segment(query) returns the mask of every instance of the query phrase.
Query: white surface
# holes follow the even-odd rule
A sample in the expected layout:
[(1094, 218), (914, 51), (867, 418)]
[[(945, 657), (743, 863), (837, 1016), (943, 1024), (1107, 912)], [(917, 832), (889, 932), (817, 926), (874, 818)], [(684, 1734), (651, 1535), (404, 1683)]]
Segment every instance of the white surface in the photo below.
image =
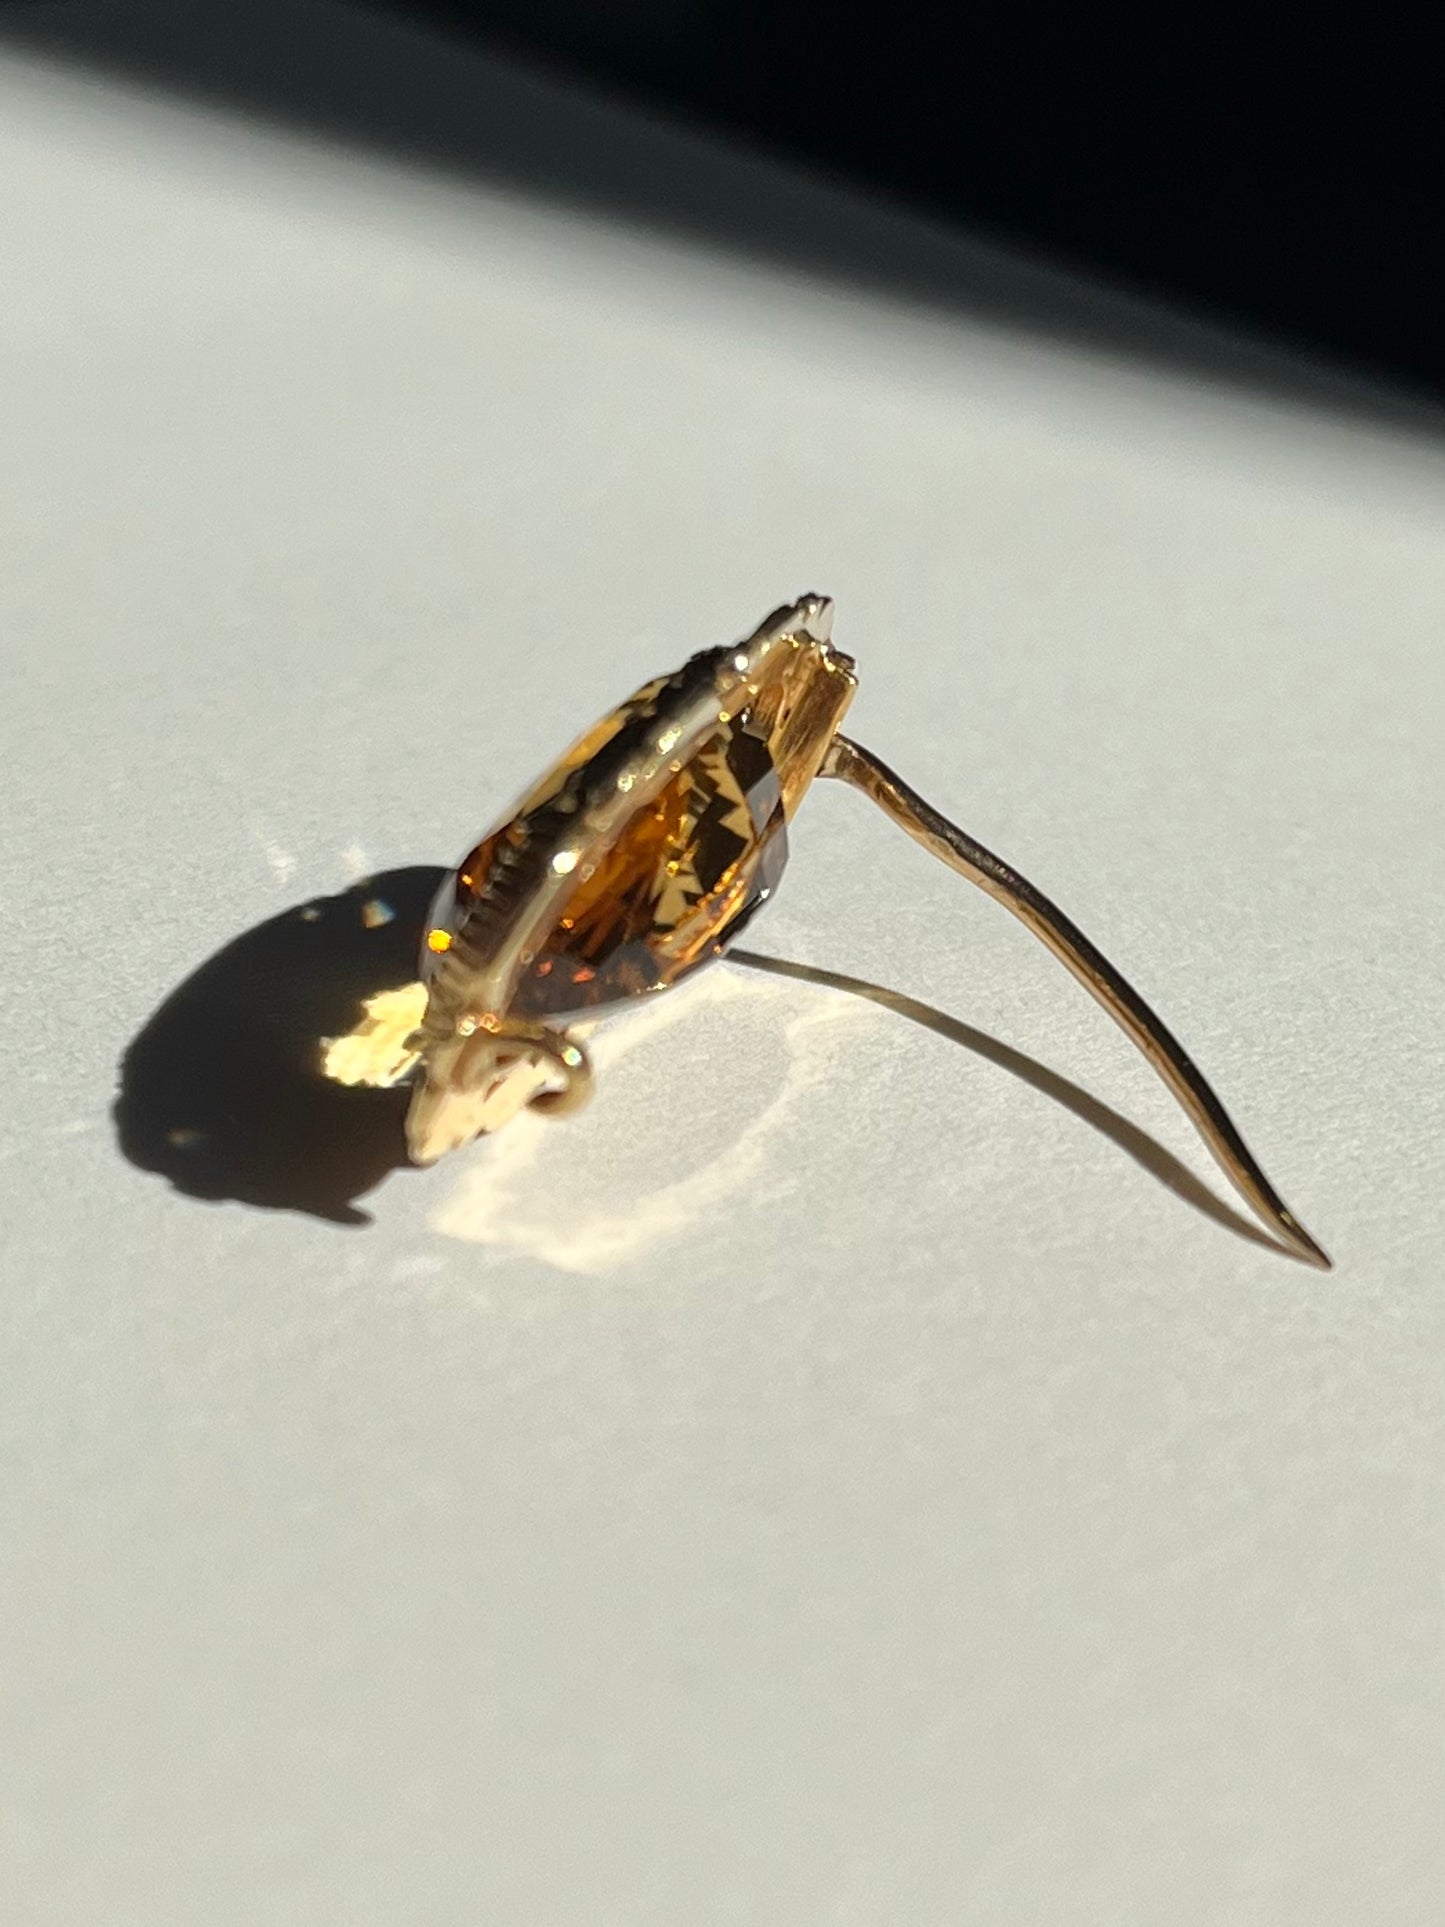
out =
[[(1445, 1872), (1441, 931), (1445, 452), (888, 304), (76, 79), (13, 56), (0, 72), (4, 917), (3, 1308), (7, 1918), (24, 1927), (511, 1922), (537, 1927), (1436, 1922)], [(1338, 1269), (1321, 1278), (1214, 1223), (1069, 1110), (972, 1051), (859, 997), (730, 966), (613, 1034), (596, 1107), (372, 1190), (365, 1229), (185, 1196), (120, 1157), (109, 1115), (121, 1053), (181, 978), (252, 925), (374, 868), (449, 861), (583, 721), (642, 679), (807, 588), (831, 591), (863, 677), (854, 731), (1059, 898), (1173, 1021)], [(909, 992), (1073, 1079), (1213, 1181), (1207, 1159), (1140, 1061), (1042, 951), (851, 796), (823, 787), (799, 820), (788, 877), (753, 946)]]

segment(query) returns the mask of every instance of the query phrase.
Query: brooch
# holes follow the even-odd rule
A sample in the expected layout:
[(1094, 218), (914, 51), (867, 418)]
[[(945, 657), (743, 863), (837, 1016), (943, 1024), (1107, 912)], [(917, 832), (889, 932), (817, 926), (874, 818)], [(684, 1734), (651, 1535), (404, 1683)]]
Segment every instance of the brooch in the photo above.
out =
[(426, 1164), (512, 1116), (522, 1102), (563, 1113), (585, 1100), (593, 1076), (581, 1029), (638, 999), (664, 992), (725, 951), (776, 888), (787, 859), (787, 828), (815, 778), (841, 779), (859, 789), (916, 842), (1000, 903), (1046, 945), (1141, 1050), (1188, 1115), (1232, 1185), (1292, 1254), (1323, 1269), (1330, 1261), (1272, 1188), (1217, 1096), (1172, 1033), (1116, 969), (1059, 909), (1026, 879), (937, 812), (872, 753), (839, 732), (856, 687), (855, 664), (830, 643), (832, 602), (812, 595), (771, 614), (745, 642), (701, 651), (673, 674), (651, 681), (579, 738), (449, 876), (431, 908), (420, 959), (426, 1006), (395, 1071), (416, 1076), (406, 1132), (413, 1161)]

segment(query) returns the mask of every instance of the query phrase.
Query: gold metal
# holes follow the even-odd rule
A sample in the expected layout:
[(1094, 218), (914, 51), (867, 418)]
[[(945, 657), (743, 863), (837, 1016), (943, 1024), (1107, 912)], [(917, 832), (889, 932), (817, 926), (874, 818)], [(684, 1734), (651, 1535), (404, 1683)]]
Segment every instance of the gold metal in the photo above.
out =
[(408, 1145), (413, 1162), (427, 1164), (479, 1135), (494, 1132), (526, 1105), (556, 1116), (580, 1109), (592, 1095), (593, 1075), (590, 1058), (581, 1041), (542, 1024), (514, 1020), (485, 1024), (464, 1020), (453, 1036), (431, 1050), (425, 1080), (415, 1089), (407, 1119)]
[(819, 774), (849, 782), (867, 796), (921, 846), (990, 895), (1038, 937), (1109, 1014), (1146, 1057), (1188, 1115), (1214, 1158), (1241, 1196), (1293, 1254), (1318, 1268), (1329, 1269), (1332, 1261), (1277, 1196), (1213, 1089), (1173, 1034), (1122, 975), (1042, 891), (934, 809), (868, 750), (840, 734), (831, 744)]
[[(573, 930), (567, 911), (596, 876), (610, 889), (606, 865), (691, 764), (744, 724), (767, 743), (783, 817), (789, 820), (816, 775), (848, 781), (923, 847), (991, 895), (1047, 945), (1142, 1051), (1191, 1119), (1230, 1182), (1290, 1253), (1324, 1269), (1331, 1261), (1275, 1193), (1214, 1092), (1165, 1024), (1067, 917), (1028, 881), (936, 811), (877, 758), (838, 731), (857, 684), (853, 662), (830, 644), (832, 602), (811, 595), (774, 612), (744, 643), (702, 651), (673, 675), (650, 684), (578, 743), (483, 846), (489, 867), (454, 928), (428, 931), (422, 964), (428, 980), (424, 1018), (404, 1041), (406, 1058), (422, 1070), (406, 1124), (412, 1156), (426, 1163), (531, 1103), (554, 1113), (577, 1108), (591, 1088), (591, 1063), (573, 1031), (520, 1015), (517, 1004), (525, 972), (551, 967), (540, 953), (557, 932)], [(723, 948), (760, 896), (743, 906), (735, 893), (722, 904), (717, 942), (696, 944), (670, 967), (675, 974)], [(659, 974), (640, 991), (666, 988), (668, 943), (681, 914), (651, 931)]]

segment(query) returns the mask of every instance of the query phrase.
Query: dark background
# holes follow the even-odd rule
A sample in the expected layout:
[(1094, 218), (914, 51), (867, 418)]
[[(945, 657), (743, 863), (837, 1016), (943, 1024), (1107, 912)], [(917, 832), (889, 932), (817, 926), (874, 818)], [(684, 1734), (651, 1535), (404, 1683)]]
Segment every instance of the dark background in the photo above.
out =
[[(891, 237), (885, 223), (845, 225), (832, 202), (667, 139), (614, 109), (640, 106), (660, 125), (722, 133), (738, 148), (782, 155), (973, 235), (996, 239), (1238, 331), (1384, 388), (1431, 419), (1445, 392), (1445, 338), (1437, 308), (1441, 106), (1434, 43), (1413, 43), (1377, 10), (1343, 28), (1292, 7), (1232, 18), (1216, 10), (948, 9), (900, 3), (864, 12), (834, 12), (792, 0), (111, 0), (0, 0), (0, 34), (51, 54), (129, 72), (229, 105), (601, 209), (1023, 323), (1279, 388), (1294, 378), (1232, 365), (1195, 341), (1169, 342), (1167, 317), (1130, 332), (1078, 290), (1067, 296)], [(526, 68), (566, 78), (569, 91), (527, 84)]]
[(1445, 107), (1437, 48), (1399, 33), (1377, 8), (1338, 27), (1312, 8), (1261, 8), (1233, 20), (1216, 9), (976, 9), (905, 4), (845, 13), (783, 0), (395, 0), (403, 8), (650, 101), (675, 115), (713, 123), (929, 210), (1342, 361), (1445, 394), (1445, 331), (1438, 312), (1440, 126)]

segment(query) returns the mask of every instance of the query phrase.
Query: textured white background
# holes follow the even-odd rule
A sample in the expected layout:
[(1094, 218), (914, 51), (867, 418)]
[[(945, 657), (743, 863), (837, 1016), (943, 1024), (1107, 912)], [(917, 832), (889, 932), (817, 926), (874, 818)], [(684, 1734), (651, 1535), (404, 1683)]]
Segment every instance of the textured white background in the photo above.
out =
[[(1430, 1924), (1445, 1888), (1445, 1319), (1441, 1290), (1445, 446), (859, 295), (11, 58), (0, 69), (0, 644), (4, 658), (0, 974), (7, 1066), (0, 1137), (5, 1916), (19, 1927), (461, 1927), (953, 1927), (953, 1923)], [(728, 966), (613, 1034), (595, 1108), (374, 1189), (365, 1228), (186, 1197), (120, 1157), (109, 1114), (122, 1051), (181, 978), (253, 924), (383, 866), (448, 862), (578, 726), (648, 675), (812, 587), (831, 592), (862, 675), (854, 731), (1057, 896), (1175, 1023), (1338, 1270), (1319, 1277), (1214, 1223), (1070, 1110), (958, 1043), (844, 992)], [(791, 867), (754, 947), (908, 992), (1071, 1077), (1214, 1182), (1207, 1159), (1141, 1062), (1042, 950), (846, 792), (823, 786), (797, 824)]]

